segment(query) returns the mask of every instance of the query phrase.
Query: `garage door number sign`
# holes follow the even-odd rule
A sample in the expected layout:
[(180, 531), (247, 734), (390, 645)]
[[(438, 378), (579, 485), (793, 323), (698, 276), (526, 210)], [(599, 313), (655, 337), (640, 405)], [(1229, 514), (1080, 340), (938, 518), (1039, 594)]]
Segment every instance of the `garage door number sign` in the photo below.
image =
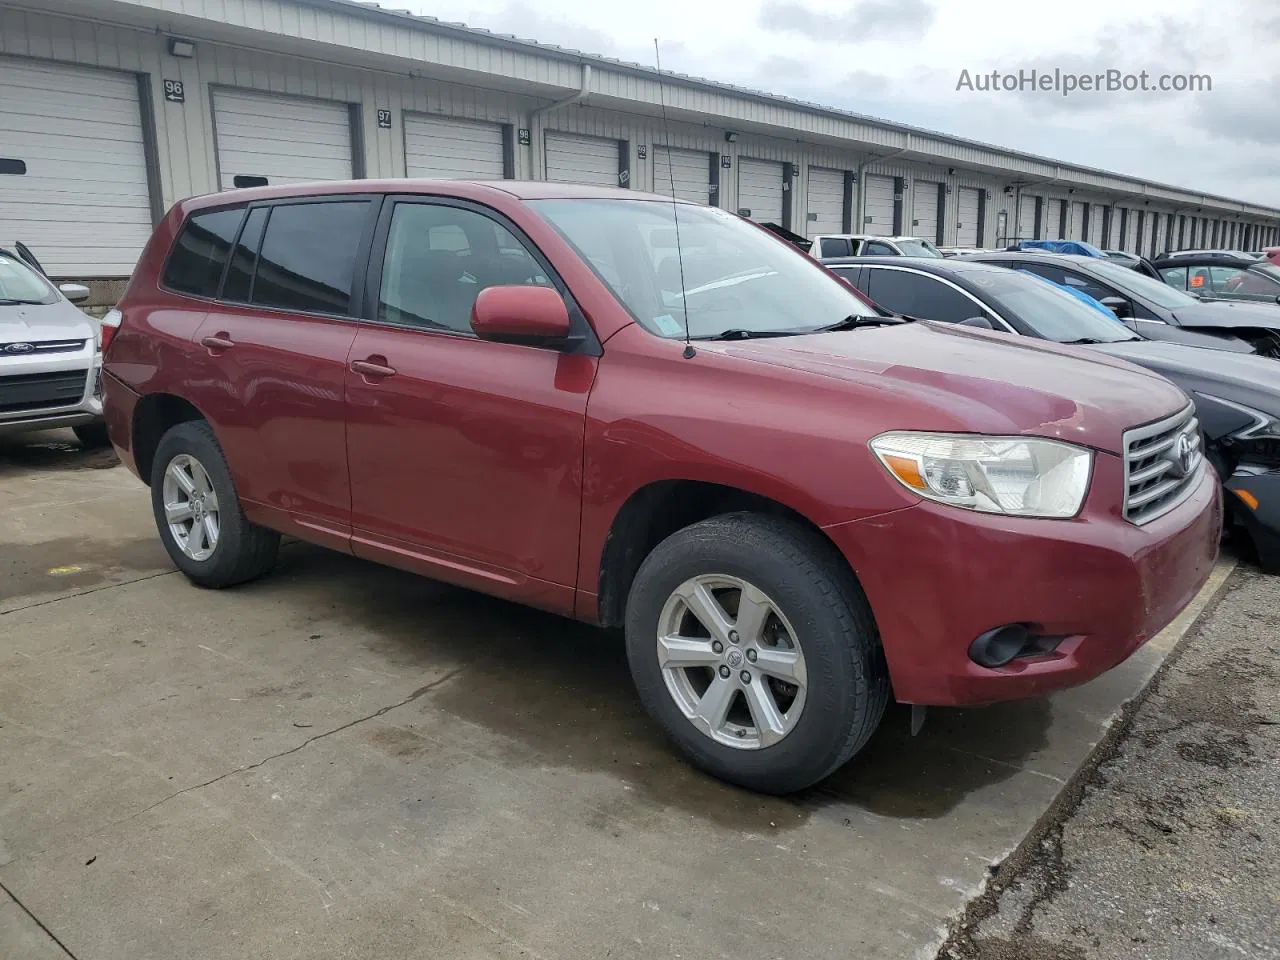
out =
[(179, 80), (164, 79), (163, 84), (164, 96), (166, 101), (180, 104), (185, 102), (183, 82)]

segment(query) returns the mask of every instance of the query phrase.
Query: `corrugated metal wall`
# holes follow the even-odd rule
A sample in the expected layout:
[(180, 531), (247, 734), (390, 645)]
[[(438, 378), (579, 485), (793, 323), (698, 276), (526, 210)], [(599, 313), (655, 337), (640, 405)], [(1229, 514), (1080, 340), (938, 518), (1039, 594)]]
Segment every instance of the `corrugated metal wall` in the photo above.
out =
[[(406, 171), (404, 117), (406, 113), (488, 121), (530, 130), (530, 138), (513, 151), (516, 178), (544, 178), (543, 133), (549, 129), (616, 140), (626, 144), (632, 189), (653, 190), (653, 152), (657, 143), (721, 156), (718, 205), (737, 209), (738, 162), (742, 156), (791, 164), (791, 229), (806, 233), (809, 169), (852, 171), (864, 164), (862, 183), (854, 184), (854, 230), (862, 226), (866, 174), (904, 179), (904, 232), (909, 232), (916, 180), (935, 192), (943, 184), (942, 244), (956, 244), (959, 190), (985, 191), (981, 232), (984, 244), (995, 244), (1000, 214), (1005, 214), (1006, 234), (1017, 231), (1015, 198), (1005, 177), (962, 169), (965, 164), (992, 163), (997, 154), (978, 146), (943, 143), (924, 134), (905, 134), (787, 104), (675, 83), (658, 86), (651, 77), (598, 68), (591, 83), (595, 105), (566, 107), (534, 116), (532, 111), (580, 85), (581, 65), (533, 50), (504, 49), (473, 38), (429, 33), (390, 12), (323, 10), (288, 0), (163, 0), (166, 14), (248, 27), (262, 34), (262, 50), (228, 46), (196, 37), (197, 56), (186, 60), (167, 55), (165, 32), (135, 29), (10, 8), (0, 9), (0, 54), (102, 67), (142, 77), (154, 108), (156, 193), (165, 208), (180, 198), (218, 189), (210, 90), (217, 88), (276, 93), (349, 104), (365, 176), (402, 177)], [(300, 38), (389, 58), (386, 71), (264, 52), (281, 37)], [(723, 135), (739, 118), (791, 126), (794, 136), (773, 138), (744, 132), (732, 143)], [(878, 162), (864, 151), (888, 152), (907, 142), (935, 160)], [(674, 116), (668, 130), (659, 117), (617, 109), (621, 101), (656, 105), (660, 95)], [(1072, 171), (1071, 182), (1097, 188), (1133, 189), (1123, 178)], [(1060, 172), (1052, 164), (1006, 156), (1000, 162), (1047, 180)], [(411, 60), (458, 80), (412, 78), (398, 67)], [(529, 92), (514, 93), (462, 81), (489, 74)], [(166, 101), (164, 81), (182, 82), (186, 102)], [(1057, 235), (1054, 204), (1046, 201), (1042, 235)], [(1051, 201), (1067, 197), (1064, 188), (1035, 190)], [(719, 127), (675, 118), (713, 115)], [(390, 113), (390, 127), (379, 125), (379, 111)], [(138, 0), (139, 7), (157, 7), (160, 0)]]

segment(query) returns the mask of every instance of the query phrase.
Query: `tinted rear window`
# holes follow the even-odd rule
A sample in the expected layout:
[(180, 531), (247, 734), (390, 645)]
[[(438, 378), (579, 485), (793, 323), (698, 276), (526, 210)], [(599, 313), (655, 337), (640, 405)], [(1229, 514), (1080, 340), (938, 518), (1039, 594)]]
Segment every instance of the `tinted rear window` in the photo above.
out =
[(194, 215), (184, 225), (166, 266), (163, 279), (164, 285), (170, 289), (205, 297), (215, 297), (231, 246), (244, 212), (241, 208), (210, 211)]
[(305, 312), (345, 315), (349, 309), (356, 263), (370, 208), (369, 201), (350, 201), (279, 205), (272, 208), (262, 243), (253, 284), (252, 303)]

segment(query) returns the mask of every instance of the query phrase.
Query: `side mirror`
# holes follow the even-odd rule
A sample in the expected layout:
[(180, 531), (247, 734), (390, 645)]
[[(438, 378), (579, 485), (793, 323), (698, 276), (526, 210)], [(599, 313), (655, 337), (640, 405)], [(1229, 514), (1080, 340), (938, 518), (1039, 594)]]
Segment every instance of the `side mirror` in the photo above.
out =
[(1132, 316), (1132, 311), (1130, 303), (1126, 299), (1119, 297), (1107, 297), (1100, 300), (1101, 303), (1115, 314), (1117, 318), (1124, 319)]
[(529, 285), (500, 285), (486, 288), (479, 293), (472, 309), (470, 323), (477, 336), (484, 340), (538, 346), (554, 345), (568, 339), (571, 331), (570, 317), (562, 296), (554, 288)]
[(72, 303), (81, 303), (89, 298), (90, 294), (89, 288), (85, 285), (74, 283), (64, 283), (59, 285), (58, 289), (63, 296)]
[(976, 327), (984, 329), (993, 330), (996, 329), (987, 318), (983, 316), (973, 316), (962, 321), (957, 325), (964, 326)]

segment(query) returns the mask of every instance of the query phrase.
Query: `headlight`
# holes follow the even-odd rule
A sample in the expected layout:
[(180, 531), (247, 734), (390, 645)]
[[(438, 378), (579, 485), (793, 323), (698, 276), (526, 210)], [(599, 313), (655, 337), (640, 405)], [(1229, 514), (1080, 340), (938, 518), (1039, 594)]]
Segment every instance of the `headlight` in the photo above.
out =
[(1280, 463), (1280, 418), (1244, 405), (1207, 394), (1200, 394), (1206, 399), (1250, 417), (1252, 422), (1221, 440), (1226, 449), (1231, 450), (1237, 457), (1261, 461), (1267, 464)]
[(1089, 487), (1092, 463), (1092, 451), (1074, 445), (1050, 440), (934, 433), (892, 432), (875, 437), (870, 444), (880, 461), (900, 483), (923, 498), (981, 512), (1048, 518), (1072, 518), (1079, 512)]

